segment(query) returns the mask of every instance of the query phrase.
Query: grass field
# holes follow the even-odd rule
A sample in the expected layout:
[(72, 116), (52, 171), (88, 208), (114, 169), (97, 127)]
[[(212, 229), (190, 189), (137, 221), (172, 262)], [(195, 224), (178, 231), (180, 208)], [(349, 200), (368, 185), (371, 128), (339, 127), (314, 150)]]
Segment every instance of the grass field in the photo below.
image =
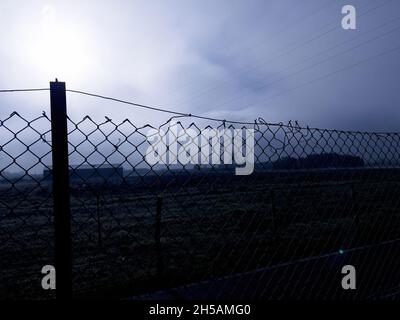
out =
[[(265, 172), (246, 177), (218, 174), (193, 177), (190, 173), (147, 179), (132, 178), (123, 184), (97, 183), (82, 185), (72, 182), (71, 197), (74, 289), (78, 297), (91, 297), (102, 296), (123, 297), (229, 275), (323, 254), (400, 238), (400, 173), (398, 169), (355, 169), (288, 172)], [(13, 188), (4, 183), (0, 187), (0, 297), (45, 298), (54, 297), (54, 293), (40, 289), (41, 267), (54, 262), (53, 215), (50, 184), (41, 181), (40, 187), (32, 182), (19, 181)], [(161, 220), (157, 222), (156, 215), (157, 197), (162, 197)], [(154, 234), (158, 222), (161, 230), (159, 240)]]

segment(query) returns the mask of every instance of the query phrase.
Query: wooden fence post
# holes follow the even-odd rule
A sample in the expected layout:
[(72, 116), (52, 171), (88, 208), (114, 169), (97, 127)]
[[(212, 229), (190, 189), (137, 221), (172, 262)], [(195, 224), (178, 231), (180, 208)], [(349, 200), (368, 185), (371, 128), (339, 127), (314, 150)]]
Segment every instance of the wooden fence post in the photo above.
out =
[(155, 240), (157, 259), (157, 277), (161, 277), (163, 270), (163, 261), (161, 243), (161, 218), (162, 206), (163, 198), (160, 196), (158, 196), (157, 199), (156, 213), (155, 232)]
[(101, 226), (100, 209), (100, 201), (99, 196), (100, 195), (96, 194), (96, 207), (97, 221), (98, 241), (98, 245), (99, 249), (102, 249), (102, 243)]
[(354, 218), (355, 230), (351, 231), (353, 232), (353, 239), (358, 237), (359, 235), (359, 227), (360, 221), (359, 212), (359, 208), (357, 202), (358, 201), (357, 196), (356, 188), (354, 184), (355, 183), (351, 184), (351, 191), (352, 209), (354, 216)]
[(270, 191), (271, 201), (271, 213), (272, 225), (272, 229), (273, 237), (275, 238), (277, 230), (276, 211), (275, 198), (275, 194), (274, 190), (272, 190)]
[(63, 300), (72, 298), (72, 267), (71, 234), (70, 203), (69, 173), (68, 150), (66, 98), (65, 82), (50, 82), (51, 127), (52, 145), (52, 159), (53, 195), (55, 234), (55, 258), (56, 280), (56, 298)]

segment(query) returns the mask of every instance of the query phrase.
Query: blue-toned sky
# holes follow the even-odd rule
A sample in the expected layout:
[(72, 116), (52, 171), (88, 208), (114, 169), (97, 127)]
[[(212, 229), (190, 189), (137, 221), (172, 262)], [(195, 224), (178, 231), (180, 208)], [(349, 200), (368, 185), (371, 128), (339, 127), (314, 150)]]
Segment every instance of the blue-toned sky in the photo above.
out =
[[(71, 89), (82, 90), (184, 112), (236, 120), (253, 120), (259, 116), (270, 122), (297, 120), (303, 125), (354, 130), (400, 131), (400, 2), (395, 0), (213, 0), (81, 1), (36, 1), (2, 0), (0, 4), (0, 88), (48, 87), (48, 81), (56, 77)], [(72, 118), (88, 114), (98, 118), (107, 115), (116, 120), (128, 118), (141, 123), (156, 123), (169, 116), (68, 93), (68, 108)], [(48, 92), (0, 94), (0, 119), (15, 110), (23, 114), (36, 115), (49, 108)], [(341, 7), (346, 4), (353, 4), (357, 11), (357, 30), (342, 30), (341, 25)]]

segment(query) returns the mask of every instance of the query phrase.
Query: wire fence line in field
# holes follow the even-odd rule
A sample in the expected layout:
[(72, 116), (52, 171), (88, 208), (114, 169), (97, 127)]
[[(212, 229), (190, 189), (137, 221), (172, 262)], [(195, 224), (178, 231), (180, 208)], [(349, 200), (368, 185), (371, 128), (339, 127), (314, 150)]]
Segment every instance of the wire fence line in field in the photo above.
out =
[[(129, 119), (117, 123), (108, 118), (99, 123), (88, 116), (78, 121), (68, 118), (74, 293), (78, 296), (118, 296), (137, 295), (193, 283), (210, 283), (197, 294), (203, 297), (235, 297), (241, 292), (257, 298), (332, 297), (345, 295), (343, 290), (330, 282), (340, 271), (340, 264), (348, 260), (361, 265), (367, 283), (352, 298), (368, 297), (392, 287), (399, 274), (392, 269), (398, 258), (399, 216), (400, 187), (399, 152), (400, 134), (388, 133), (349, 132), (303, 128), (299, 126), (259, 123), (250, 126), (254, 131), (254, 173), (246, 176), (235, 176), (233, 164), (223, 164), (224, 148), (223, 142), (219, 155), (221, 163), (195, 164), (149, 164), (146, 160), (146, 152), (151, 144), (146, 135), (149, 129), (162, 129), (167, 133), (174, 124), (182, 134), (190, 129), (199, 139), (207, 126), (198, 124), (186, 117), (174, 118), (157, 128), (147, 125), (138, 127)], [(52, 297), (52, 293), (40, 289), (41, 267), (53, 262), (54, 246), (50, 120), (45, 113), (29, 121), (16, 112), (0, 121), (0, 177), (0, 216), (1, 296)], [(244, 127), (220, 122), (214, 129), (239, 129)]]

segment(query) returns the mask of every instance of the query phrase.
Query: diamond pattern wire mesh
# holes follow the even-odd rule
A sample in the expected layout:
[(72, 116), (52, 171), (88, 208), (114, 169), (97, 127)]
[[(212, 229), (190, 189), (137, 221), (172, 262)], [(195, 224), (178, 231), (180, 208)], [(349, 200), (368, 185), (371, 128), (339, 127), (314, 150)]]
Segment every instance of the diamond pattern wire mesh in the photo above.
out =
[(15, 298), (28, 297), (45, 298), (54, 297), (53, 293), (41, 289), (41, 271), (42, 267), (53, 262), (54, 246), (53, 211), (51, 185), (42, 174), (44, 167), (48, 167), (51, 163), (51, 145), (46, 139), (46, 135), (50, 134), (50, 121), (46, 114), (31, 120), (27, 120), (15, 112), (8, 117), (0, 121), (0, 258), (0, 298)]
[[(237, 176), (230, 165), (149, 165), (144, 156), (149, 145), (146, 136), (152, 125), (138, 126), (128, 119), (117, 123), (108, 118), (98, 123), (88, 116), (79, 121), (68, 119), (73, 258), (74, 294), (79, 297), (98, 296), (127, 297), (172, 288), (146, 297), (199, 298), (232, 298), (245, 297), (269, 299), (292, 298), (346, 298), (349, 294), (340, 288), (341, 266), (349, 262), (362, 266), (364, 286), (352, 294), (351, 298), (375, 298), (396, 291), (400, 278), (394, 267), (399, 261), (400, 133), (369, 133), (301, 128), (297, 125), (269, 124), (259, 121), (250, 127), (255, 130), (255, 172), (248, 176)], [(0, 196), (0, 254), (2, 258), (1, 294), (5, 295), (9, 287), (20, 295), (14, 288), (15, 278), (33, 280), (40, 281), (40, 267), (52, 261), (53, 240), (51, 190), (51, 142), (45, 141), (51, 124), (45, 115), (29, 122), (15, 113), (0, 123), (1, 137), (1, 180), (2, 192)], [(194, 123), (181, 116), (179, 120), (171, 119), (159, 127), (169, 134), (171, 125), (176, 125), (181, 133), (189, 132), (197, 138), (208, 128), (240, 129), (244, 126), (224, 122)], [(9, 173), (12, 168), (24, 175), (17, 178)], [(33, 293), (47, 298), (48, 292)], [(33, 149), (38, 144), (40, 152)], [(219, 156), (223, 158), (224, 148)]]

